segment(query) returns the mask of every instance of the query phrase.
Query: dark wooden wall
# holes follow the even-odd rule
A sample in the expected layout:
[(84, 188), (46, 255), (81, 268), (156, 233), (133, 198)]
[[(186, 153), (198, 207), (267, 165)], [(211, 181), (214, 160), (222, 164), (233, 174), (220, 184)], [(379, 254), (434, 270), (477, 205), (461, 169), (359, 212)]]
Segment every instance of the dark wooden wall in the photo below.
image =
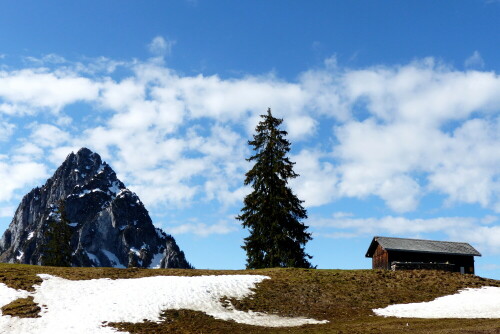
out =
[(461, 272), (461, 267), (463, 267), (464, 273), (470, 274), (474, 274), (474, 260), (473, 256), (466, 256), (443, 254), (427, 253), (409, 252), (405, 252), (389, 251), (389, 263), (392, 263), (393, 261), (408, 262), (440, 263), (447, 263), (455, 265), (454, 272)]
[(378, 245), (373, 255), (372, 260), (372, 268), (375, 269), (390, 269), (389, 254), (388, 252), (379, 245)]
[(463, 268), (463, 272), (467, 274), (474, 274), (474, 256), (466, 256), (430, 253), (409, 252), (393, 251), (387, 251), (378, 245), (372, 257), (372, 269), (391, 269), (391, 265), (393, 261), (404, 262), (440, 263), (454, 264), (453, 271), (457, 272), (461, 272), (461, 268)]

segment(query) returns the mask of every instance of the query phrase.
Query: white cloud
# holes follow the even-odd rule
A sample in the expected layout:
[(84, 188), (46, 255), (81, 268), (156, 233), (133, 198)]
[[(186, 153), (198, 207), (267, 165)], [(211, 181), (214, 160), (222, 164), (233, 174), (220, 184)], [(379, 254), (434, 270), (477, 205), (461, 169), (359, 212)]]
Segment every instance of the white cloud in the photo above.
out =
[(472, 55), (465, 60), (464, 64), (466, 68), (483, 68), (485, 64), (483, 59), (478, 51), (476, 49)]
[(53, 148), (51, 148), (47, 157), (44, 157), (53, 165), (57, 167), (64, 161), (71, 152), (75, 152), (75, 153), (84, 145), (77, 145), (67, 146), (62, 145), (64, 146), (60, 146)]
[(36, 161), (42, 161), (45, 153), (44, 150), (40, 147), (30, 142), (23, 142), (21, 145), (13, 149), (12, 154), (9, 160), (11, 162), (24, 163), (28, 163)]
[(169, 232), (175, 235), (183, 234), (188, 233), (194, 234), (201, 237), (207, 237), (211, 235), (218, 234), (227, 234), (238, 230), (237, 225), (233, 223), (226, 221), (221, 221), (214, 224), (209, 225), (204, 223), (190, 223), (174, 226), (169, 228)]
[(432, 153), (432, 148), (428, 148), (427, 141), (433, 139), (423, 137), (413, 125), (402, 124), (380, 125), (372, 120), (368, 120), (364, 122), (351, 122), (337, 129), (337, 133), (340, 143), (335, 152), (344, 163), (339, 168), (341, 174), (340, 191), (342, 195), (352, 197), (364, 197), (375, 194), (383, 198), (392, 209), (399, 212), (409, 211), (415, 209), (420, 195), (420, 185), (409, 176), (411, 171), (419, 171), (422, 164), (429, 163), (427, 156)]
[(317, 114), (343, 122), (347, 121), (352, 117), (352, 113), (348, 94), (346, 94), (345, 87), (346, 74), (350, 72), (343, 72), (336, 66), (331, 66), (334, 61), (328, 62), (327, 60), (325, 69), (316, 70), (312, 70), (305, 72), (299, 76), (299, 82), (302, 89), (306, 94), (307, 98), (304, 105), (300, 106), (300, 110), (304, 110), (309, 114)]
[(67, 105), (79, 101), (92, 101), (98, 96), (99, 88), (99, 84), (90, 80), (90, 79), (64, 73), (49, 72), (44, 69), (24, 69), (17, 71), (0, 71), (0, 99), (3, 101), (1, 110), (9, 114), (22, 114), (26, 112), (33, 113), (42, 109), (48, 109), (54, 112), (58, 112), (62, 108)]
[[(477, 247), (481, 252), (485, 252), (491, 254), (500, 254), (500, 226), (485, 226), (482, 218), (466, 217), (442, 217), (423, 219), (412, 219), (404, 217), (391, 216), (387, 216), (379, 218), (359, 218), (342, 216), (338, 217), (334, 216), (331, 218), (312, 218), (307, 223), (316, 230), (315, 234), (333, 238), (350, 238), (364, 236), (368, 237), (376, 235), (394, 236), (403, 237), (435, 239), (427, 236), (433, 233), (440, 233), (446, 235), (450, 241), (468, 242)], [(319, 232), (333, 228), (335, 232)], [(486, 220), (490, 221), (494, 217), (489, 216)], [(498, 221), (497, 217), (494, 221)]]
[(56, 54), (48, 54), (46, 55), (45, 55), (40, 58), (29, 56), (24, 58), (24, 60), (33, 64), (37, 66), (43, 66), (47, 64), (62, 64), (68, 62), (65, 58), (60, 56)]
[[(194, 197), (198, 191), (198, 187), (184, 184), (183, 182), (176, 180), (168, 181), (160, 178), (155, 182), (145, 182), (143, 181), (137, 184), (128, 184), (129, 188), (138, 194), (141, 199), (148, 208), (156, 208), (160, 205), (174, 205), (178, 209), (182, 209), (190, 206)], [(157, 172), (158, 176), (161, 177), (163, 173)]]
[(172, 47), (175, 45), (176, 41), (172, 40), (167, 40), (161, 36), (156, 36), (151, 42), (148, 46), (149, 51), (153, 54), (159, 56), (163, 56), (168, 55), (172, 52)]
[(34, 159), (40, 158), (40, 157), (44, 152), (40, 147), (33, 143), (29, 142), (28, 142), (15, 149), (15, 153), (21, 155), (23, 155), (31, 157)]
[(0, 161), (0, 180), (2, 180), (2, 187), (0, 187), (0, 201), (8, 201), (12, 199), (15, 191), (39, 181), (45, 177), (47, 177), (47, 173), (46, 166), (40, 163), (32, 162), (21, 162), (7, 163), (3, 161)]
[(69, 140), (70, 136), (68, 133), (53, 125), (49, 124), (38, 124), (34, 123), (29, 127), (33, 129), (30, 137), (31, 141), (39, 146), (44, 147), (50, 147), (61, 146), (65, 144)]
[(3, 141), (7, 141), (12, 135), (16, 127), (14, 124), (4, 121), (0, 121), (0, 142)]
[(259, 114), (264, 114), (268, 106), (272, 106), (274, 116), (280, 117), (299, 113), (309, 98), (308, 94), (297, 84), (293, 84), (280, 81), (272, 77), (249, 77), (238, 79), (223, 80), (216, 76), (205, 77), (200, 75), (195, 77), (188, 77), (180, 78), (176, 84), (179, 90), (179, 94), (183, 100), (192, 117), (197, 118), (207, 117), (214, 118), (220, 121), (238, 121), (248, 113)]
[(285, 124), (288, 134), (288, 138), (292, 140), (296, 140), (301, 139), (308, 136), (312, 136), (314, 134), (317, 124), (317, 122), (312, 118), (308, 116), (292, 116), (286, 119)]
[(354, 229), (363, 234), (376, 235), (382, 233), (388, 233), (394, 235), (417, 235), (425, 233), (440, 232), (453, 229), (462, 229), (471, 226), (476, 221), (474, 218), (452, 217), (442, 217), (426, 219), (411, 219), (403, 217), (386, 216), (380, 219), (374, 218), (354, 218), (342, 219), (333, 223), (336, 227)]
[(103, 88), (102, 95), (101, 99), (103, 107), (111, 109), (117, 111), (121, 111), (125, 109), (129, 104), (138, 100), (143, 100), (145, 93), (145, 89), (144, 85), (138, 82), (132, 78), (126, 78), (120, 82), (116, 82), (109, 80), (104, 83)]
[(352, 103), (365, 100), (370, 113), (384, 122), (406, 121), (431, 126), (439, 125), (454, 120), (463, 120), (474, 112), (496, 110), (500, 102), (500, 97), (495, 93), (500, 87), (500, 78), (492, 72), (479, 72), (475, 71), (465, 72), (456, 71), (442, 66), (436, 66), (432, 60), (427, 60), (400, 67), (379, 67), (347, 72), (343, 80), (347, 96)]
[(321, 160), (326, 156), (318, 151), (303, 150), (297, 155), (291, 157), (291, 161), (296, 163), (294, 170), (301, 176), (290, 181), (290, 184), (297, 194), (298, 198), (304, 201), (304, 206), (309, 207), (324, 205), (331, 202), (339, 196), (338, 184), (339, 180), (338, 176), (338, 172), (332, 164)]
[[(500, 154), (495, 148), (500, 142), (497, 134), (500, 129), (498, 118), (494, 122), (478, 119), (466, 121), (457, 126), (452, 133), (445, 132), (439, 128), (399, 122), (380, 124), (371, 119), (363, 122), (352, 122), (338, 128), (337, 133), (340, 143), (335, 152), (343, 163), (340, 169), (342, 173), (340, 188), (342, 195), (354, 197), (363, 197), (375, 194), (386, 200), (388, 205), (396, 211), (404, 212), (415, 209), (420, 197), (431, 191), (446, 194), (452, 203), (477, 203), (485, 207), (496, 207), (499, 201), (500, 189), (497, 179)], [(426, 183), (418, 182), (413, 174), (419, 174), (425, 177)]]
[(16, 208), (12, 206), (7, 206), (5, 207), (0, 207), (0, 217), (13, 217), (15, 212)]
[(343, 79), (347, 99), (352, 108), (358, 108), (357, 104), (364, 106), (365, 118), (356, 118), (337, 126), (335, 132), (340, 144), (332, 149), (340, 161), (341, 178), (340, 191), (344, 196), (364, 198), (374, 194), (385, 200), (389, 207), (398, 212), (416, 210), (420, 198), (430, 191), (447, 194), (452, 203), (477, 203), (485, 207), (498, 207), (500, 188), (496, 182), (500, 160), (495, 148), (499, 144), (498, 129), (500, 102), (497, 92), (500, 88), (500, 78), (492, 72), (460, 72), (441, 66), (436, 66), (431, 59), (399, 67), (378, 67), (346, 72)]
[(453, 238), (457, 239), (459, 238), (464, 239), (474, 244), (481, 245), (481, 249), (485, 252), (492, 254), (500, 254), (500, 226), (496, 225), (497, 226), (470, 226), (468, 229), (461, 231), (457, 229), (452, 229), (448, 234)]
[[(251, 153), (247, 143), (262, 115), (270, 105), (275, 116), (283, 118), (296, 152), (291, 158), (300, 177), (289, 182), (307, 207), (326, 205), (343, 197), (366, 198), (378, 196), (396, 213), (417, 210), (421, 198), (434, 193), (445, 194), (449, 205), (469, 203), (500, 211), (500, 135), (500, 78), (495, 72), (459, 71), (429, 59), (398, 66), (379, 66), (357, 69), (342, 68), (332, 57), (325, 68), (304, 72), (295, 81), (285, 81), (272, 74), (234, 78), (198, 75), (192, 76), (182, 75), (156, 62), (118, 62), (101, 58), (87, 65), (64, 62), (49, 68), (0, 72), (0, 113), (4, 114), (0, 126), (6, 128), (0, 135), (10, 139), (11, 125), (28, 124), (36, 121), (37, 126), (10, 151), (12, 163), (3, 167), (10, 174), (15, 163), (34, 163), (45, 172), (48, 163), (59, 164), (71, 150), (86, 146), (100, 153), (113, 167), (123, 181), (138, 193), (147, 205), (173, 204), (187, 207), (198, 201), (215, 201), (224, 208), (237, 204), (249, 190), (243, 186), (244, 173), (250, 168), (245, 160)], [(47, 109), (56, 112), (78, 101), (91, 107), (70, 115), (60, 111), (58, 120), (42, 118), (39, 112)], [(11, 198), (14, 191), (36, 180), (26, 176), (10, 186), (3, 198)], [(166, 52), (169, 42), (158, 36), (150, 45), (158, 52)], [(130, 73), (119, 80), (111, 75), (117, 66), (123, 66)], [(57, 56), (45, 61), (57, 64)], [(17, 117), (22, 120), (18, 124), (12, 120)]]
[(500, 162), (500, 154), (495, 148), (500, 142), (497, 134), (500, 129), (498, 119), (493, 122), (478, 119), (474, 119), (465, 122), (455, 130), (439, 160), (440, 164), (429, 177), (431, 189), (440, 191), (449, 195), (449, 200), (455, 202), (478, 203), (485, 207), (497, 207), (500, 201), (499, 197), (500, 183), (496, 180), (498, 173), (497, 167)]

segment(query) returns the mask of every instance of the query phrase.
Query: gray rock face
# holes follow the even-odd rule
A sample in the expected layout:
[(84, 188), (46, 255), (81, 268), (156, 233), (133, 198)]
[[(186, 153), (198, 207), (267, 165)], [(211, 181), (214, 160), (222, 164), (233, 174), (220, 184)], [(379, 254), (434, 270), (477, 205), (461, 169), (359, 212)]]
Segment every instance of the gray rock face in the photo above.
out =
[(136, 194), (127, 189), (107, 163), (102, 161), (99, 155), (83, 147), (76, 154), (71, 153), (44, 186), (35, 188), (23, 198), (10, 225), (0, 240), (0, 262), (32, 264), (40, 264), (48, 217), (60, 200), (64, 200), (66, 216), (72, 230), (71, 247), (73, 252), (72, 259), (72, 266), (95, 267), (117, 267), (170, 268), (192, 268), (172, 236), (165, 234), (160, 228), (155, 228), (145, 207)]

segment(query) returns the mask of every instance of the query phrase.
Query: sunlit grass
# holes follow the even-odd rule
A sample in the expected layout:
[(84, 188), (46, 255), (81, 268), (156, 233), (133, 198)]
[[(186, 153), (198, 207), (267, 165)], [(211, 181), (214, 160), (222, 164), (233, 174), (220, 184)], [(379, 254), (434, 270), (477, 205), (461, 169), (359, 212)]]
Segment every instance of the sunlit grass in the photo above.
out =
[[(33, 291), (33, 285), (41, 283), (41, 279), (36, 275), (40, 273), (46, 273), (74, 280), (101, 278), (134, 278), (161, 275), (190, 276), (240, 274), (255, 274), (271, 276), (272, 280), (265, 280), (257, 286), (255, 294), (243, 300), (229, 300), (237, 309), (263, 312), (277, 314), (281, 316), (298, 316), (331, 321), (324, 325), (309, 325), (293, 328), (268, 328), (245, 325), (215, 319), (203, 313), (189, 310), (168, 310), (163, 313), (164, 319), (161, 323), (146, 322), (138, 324), (124, 323), (108, 325), (134, 333), (406, 333), (497, 333), (500, 326), (500, 320), (490, 319), (452, 319), (440, 320), (383, 318), (374, 315), (372, 309), (398, 303), (429, 301), (437, 297), (454, 293), (466, 287), (500, 286), (500, 281), (486, 279), (471, 275), (433, 271), (403, 271), (397, 272), (374, 270), (334, 270), (288, 269), (244, 270), (239, 271), (163, 269), (159, 270), (99, 268), (62, 268), (5, 264), (0, 264), (0, 281), (13, 288)], [(15, 316), (36, 316), (36, 306), (30, 298), (16, 300), (7, 307), (9, 314)]]

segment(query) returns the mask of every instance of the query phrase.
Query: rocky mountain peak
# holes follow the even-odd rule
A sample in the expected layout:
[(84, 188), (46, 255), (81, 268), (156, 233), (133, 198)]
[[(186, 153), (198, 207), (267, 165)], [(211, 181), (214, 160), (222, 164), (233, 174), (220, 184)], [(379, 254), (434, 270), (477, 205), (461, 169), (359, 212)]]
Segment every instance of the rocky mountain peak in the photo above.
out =
[(47, 221), (60, 201), (64, 201), (65, 213), (72, 231), (71, 246), (73, 251), (72, 266), (152, 267), (163, 268), (170, 267), (191, 268), (173, 238), (154, 226), (148, 212), (136, 194), (131, 191), (119, 180), (111, 167), (97, 154), (86, 148), (81, 148), (76, 154), (72, 152), (42, 187), (35, 188), (23, 198), (10, 225), (0, 240), (0, 261), (33, 264), (40, 264), (43, 251)]

